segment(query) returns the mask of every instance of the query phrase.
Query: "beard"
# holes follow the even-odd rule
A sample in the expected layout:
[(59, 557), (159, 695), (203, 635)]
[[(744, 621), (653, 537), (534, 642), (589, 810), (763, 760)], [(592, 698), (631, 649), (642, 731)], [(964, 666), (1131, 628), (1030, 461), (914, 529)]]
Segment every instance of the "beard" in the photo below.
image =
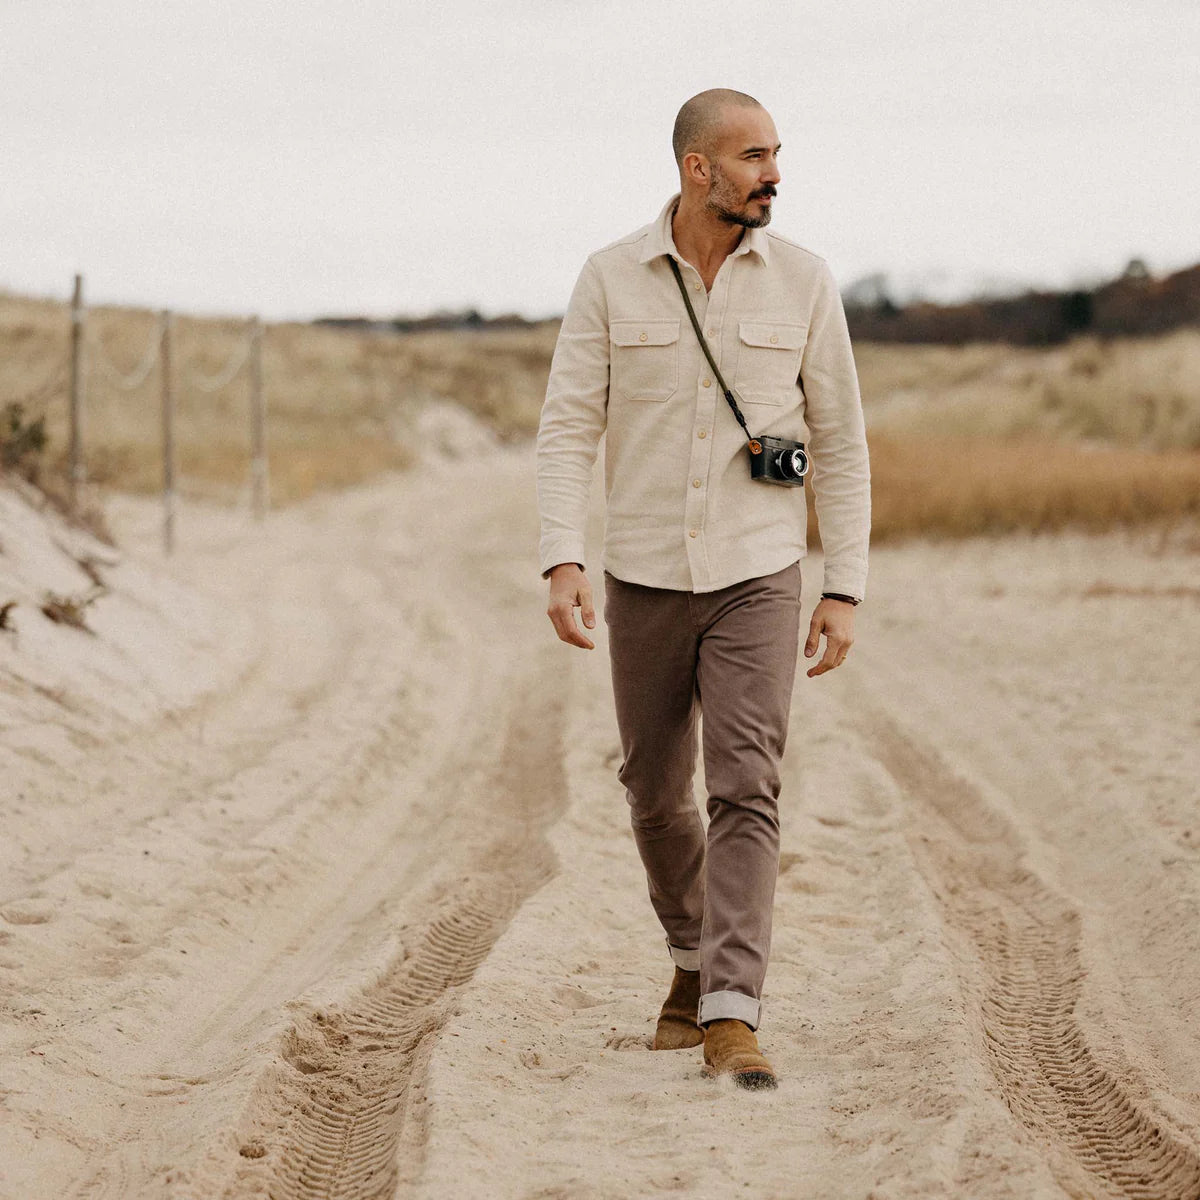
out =
[(714, 161), (712, 165), (712, 182), (704, 204), (720, 221), (748, 228), (758, 228), (766, 226), (771, 220), (771, 206), (767, 206), (760, 215), (752, 215), (748, 210), (749, 202), (761, 195), (776, 195), (774, 186), (769, 184), (759, 188), (743, 199), (732, 182)]

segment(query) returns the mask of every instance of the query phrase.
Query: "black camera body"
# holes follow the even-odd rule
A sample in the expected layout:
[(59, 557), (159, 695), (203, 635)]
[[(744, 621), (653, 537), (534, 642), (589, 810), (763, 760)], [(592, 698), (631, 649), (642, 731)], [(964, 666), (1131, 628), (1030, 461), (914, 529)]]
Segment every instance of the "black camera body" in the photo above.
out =
[(752, 479), (783, 486), (802, 487), (810, 466), (810, 461), (803, 443), (780, 437), (766, 435), (751, 439), (749, 444), (751, 475)]

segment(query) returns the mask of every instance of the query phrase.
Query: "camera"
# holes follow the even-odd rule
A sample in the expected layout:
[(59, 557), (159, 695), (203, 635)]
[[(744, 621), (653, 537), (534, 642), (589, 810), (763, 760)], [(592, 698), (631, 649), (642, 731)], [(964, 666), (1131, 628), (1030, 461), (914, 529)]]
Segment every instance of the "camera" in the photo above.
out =
[(809, 470), (810, 462), (803, 443), (784, 438), (764, 435), (749, 441), (751, 474), (752, 479), (784, 486), (803, 486), (805, 476)]

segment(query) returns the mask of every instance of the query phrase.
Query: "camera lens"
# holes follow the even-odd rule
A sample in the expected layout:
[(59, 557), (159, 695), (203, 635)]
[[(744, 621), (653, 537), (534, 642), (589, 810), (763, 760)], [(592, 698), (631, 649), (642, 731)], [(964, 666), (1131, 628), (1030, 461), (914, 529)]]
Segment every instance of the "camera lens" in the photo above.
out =
[(802, 449), (794, 449), (789, 451), (781, 451), (777, 456), (776, 465), (781, 478), (798, 480), (803, 479), (809, 468), (809, 462), (808, 457)]

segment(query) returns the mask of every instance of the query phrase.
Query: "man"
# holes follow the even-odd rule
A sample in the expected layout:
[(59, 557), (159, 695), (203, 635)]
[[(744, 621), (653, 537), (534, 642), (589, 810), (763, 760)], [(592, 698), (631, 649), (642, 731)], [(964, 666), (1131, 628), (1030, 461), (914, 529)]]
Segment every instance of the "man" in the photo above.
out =
[[(542, 571), (550, 581), (549, 616), (561, 640), (586, 649), (596, 620), (583, 554), (590, 477), (601, 434), (606, 434), (605, 609), (616, 711), (624, 758), (618, 773), (627, 793), (634, 835), (675, 970), (655, 1033), (655, 1050), (703, 1045), (707, 1074), (731, 1074), (742, 1087), (775, 1087), (776, 1075), (757, 1044), (778, 862), (779, 761), (784, 750), (799, 638), (800, 560), (806, 553), (804, 490), (751, 478), (749, 445), (702, 350), (671, 266), (673, 259), (721, 377), (734, 392), (751, 433), (806, 441), (825, 557), (824, 593), (811, 618), (804, 654), (824, 653), (807, 675), (814, 678), (842, 664), (852, 644), (854, 607), (864, 596), (870, 512), (868, 459), (855, 366), (838, 289), (824, 259), (767, 229), (779, 181), (779, 142), (772, 119), (755, 99), (739, 92), (716, 88), (691, 98), (679, 112), (672, 137), (681, 186), (654, 222), (589, 256), (571, 296), (552, 363), (537, 444)], [(691, 791), (701, 711), (709, 825), (705, 832)]]

